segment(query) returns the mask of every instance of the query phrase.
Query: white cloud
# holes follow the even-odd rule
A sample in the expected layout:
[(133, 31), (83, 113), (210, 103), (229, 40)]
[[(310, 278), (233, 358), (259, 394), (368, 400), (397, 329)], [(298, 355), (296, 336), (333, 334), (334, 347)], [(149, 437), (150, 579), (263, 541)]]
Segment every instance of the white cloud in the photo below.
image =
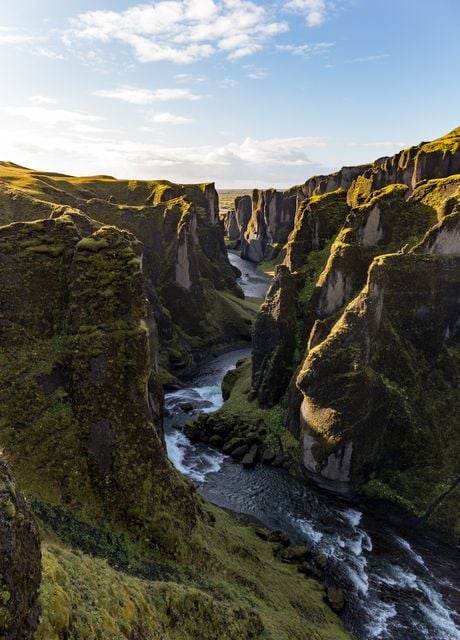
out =
[(33, 52), (37, 55), (51, 59), (56, 60), (62, 60), (64, 59), (64, 55), (52, 49), (45, 47), (39, 46), (41, 47), (36, 47)]
[(312, 164), (307, 154), (308, 150), (325, 146), (325, 142), (322, 138), (309, 137), (258, 139), (248, 137), (241, 142), (231, 142), (218, 145), (174, 146), (109, 136), (93, 135), (81, 131), (72, 132), (65, 126), (62, 132), (45, 132), (41, 126), (34, 129), (2, 132), (2, 147), (12, 160), (27, 165), (48, 164), (49, 168), (56, 170), (55, 159), (59, 158), (59, 170), (72, 173), (82, 172), (111, 173), (122, 176), (143, 177), (170, 177), (181, 182), (185, 180), (201, 181), (220, 176), (227, 180), (239, 180), (243, 174), (247, 180), (254, 175), (253, 185), (267, 179), (273, 184), (280, 181), (285, 167), (284, 178), (291, 184), (306, 177)]
[(102, 117), (64, 109), (51, 109), (41, 106), (4, 107), (0, 107), (0, 111), (10, 116), (24, 118), (33, 123), (48, 127), (55, 127), (60, 125), (64, 125), (76, 127), (85, 127), (85, 130), (89, 130), (89, 123), (99, 122), (104, 119)]
[(287, 10), (304, 15), (306, 22), (309, 27), (313, 27), (321, 25), (325, 21), (327, 14), (327, 4), (325, 0), (288, 0), (283, 7)]
[(289, 28), (286, 22), (273, 20), (269, 11), (262, 5), (250, 0), (163, 0), (155, 3), (139, 4), (122, 11), (91, 11), (79, 14), (72, 21), (72, 29), (63, 37), (67, 46), (73, 46), (76, 41), (98, 41), (102, 43), (117, 41), (129, 45), (140, 62), (168, 61), (185, 64), (205, 59), (219, 52), (223, 52), (229, 60), (235, 60), (252, 54), (262, 49), (263, 45), (279, 33), (286, 32)]
[(288, 52), (294, 55), (306, 57), (310, 57), (323, 54), (329, 49), (336, 44), (333, 42), (320, 42), (318, 43), (314, 43), (299, 45), (294, 45), (290, 44), (284, 45), (277, 45), (276, 48), (280, 51)]
[(239, 86), (239, 82), (232, 78), (225, 78), (218, 82), (218, 85), (222, 88), (227, 89), (234, 88), (238, 86)]
[(174, 78), (178, 83), (185, 84), (201, 84), (207, 80), (207, 76), (199, 76), (191, 74), (184, 73), (174, 74)]
[(385, 53), (381, 54), (370, 55), (362, 57), (358, 57), (347, 60), (348, 63), (361, 63), (378, 61), (389, 57), (390, 54)]
[(29, 97), (29, 101), (35, 104), (41, 105), (50, 104), (55, 104), (57, 101), (53, 98), (41, 95), (35, 95)]
[(44, 38), (35, 36), (24, 30), (10, 27), (0, 26), (0, 45), (14, 45), (29, 44), (39, 42)]
[(155, 102), (159, 102), (181, 100), (196, 101), (202, 97), (191, 92), (187, 89), (173, 88), (166, 88), (153, 90), (145, 88), (126, 85), (112, 90), (99, 90), (92, 93), (99, 97), (122, 100), (131, 104), (142, 105), (151, 104)]
[(379, 142), (375, 142), (359, 143), (355, 142), (349, 143), (349, 146), (354, 147), (374, 148), (378, 149), (395, 150), (401, 149), (407, 147), (408, 143), (404, 142), (388, 141), (381, 141)]
[(158, 113), (152, 113), (147, 115), (147, 120), (152, 123), (157, 124), (167, 124), (176, 125), (189, 124), (194, 122), (194, 118), (185, 117), (173, 114), (169, 112), (162, 112)]
[(215, 162), (227, 163), (235, 159), (247, 164), (267, 164), (290, 165), (299, 165), (308, 164), (309, 160), (306, 152), (307, 148), (326, 146), (325, 139), (317, 137), (308, 137), (274, 138), (261, 140), (248, 137), (241, 143), (230, 143), (216, 150), (213, 154), (213, 158)]
[(254, 65), (244, 65), (243, 68), (248, 78), (255, 80), (259, 80), (264, 79), (269, 76), (267, 69), (258, 67)]

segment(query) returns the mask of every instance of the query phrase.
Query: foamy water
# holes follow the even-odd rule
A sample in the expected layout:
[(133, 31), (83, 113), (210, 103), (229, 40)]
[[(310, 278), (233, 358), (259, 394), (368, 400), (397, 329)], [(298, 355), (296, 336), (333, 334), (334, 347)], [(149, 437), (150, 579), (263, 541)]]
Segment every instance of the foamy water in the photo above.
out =
[[(202, 373), (189, 387), (167, 394), (166, 403), (170, 415), (166, 427), (166, 439), (169, 457), (178, 470), (193, 481), (205, 497), (216, 504), (256, 517), (271, 528), (282, 529), (295, 539), (303, 540), (314, 547), (315, 552), (327, 555), (333, 574), (339, 576), (349, 606), (344, 614), (344, 621), (359, 640), (460, 640), (460, 611), (453, 608), (458, 600), (458, 552), (450, 551), (456, 568), (451, 566), (451, 558), (438, 549), (433, 553), (433, 544), (425, 545), (421, 540), (395, 529), (381, 517), (376, 520), (370, 515), (302, 484), (278, 469), (257, 465), (255, 469), (247, 471), (220, 452), (202, 443), (194, 444), (172, 424), (183, 424), (197, 413), (214, 411), (222, 405), (221, 382), (226, 371), (247, 354), (247, 350), (224, 355), (204, 367)], [(182, 403), (190, 403), (196, 409), (188, 413), (179, 408)], [(443, 563), (443, 571), (439, 570), (440, 559)]]

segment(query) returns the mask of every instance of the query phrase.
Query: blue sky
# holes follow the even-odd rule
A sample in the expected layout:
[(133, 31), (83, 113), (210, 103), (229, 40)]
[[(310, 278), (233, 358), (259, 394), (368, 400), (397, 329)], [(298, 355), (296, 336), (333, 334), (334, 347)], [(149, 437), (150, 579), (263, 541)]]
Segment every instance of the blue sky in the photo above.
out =
[(440, 135), (460, 125), (459, 40), (460, 4), (458, 0), (257, 0), (167, 0), (138, 3), (134, 0), (16, 0), (2, 3), (0, 14), (0, 158), (39, 169), (86, 175), (100, 173), (131, 178), (166, 178), (176, 181), (216, 181), (218, 188), (287, 187), (318, 173), (330, 172), (345, 164), (359, 164)]

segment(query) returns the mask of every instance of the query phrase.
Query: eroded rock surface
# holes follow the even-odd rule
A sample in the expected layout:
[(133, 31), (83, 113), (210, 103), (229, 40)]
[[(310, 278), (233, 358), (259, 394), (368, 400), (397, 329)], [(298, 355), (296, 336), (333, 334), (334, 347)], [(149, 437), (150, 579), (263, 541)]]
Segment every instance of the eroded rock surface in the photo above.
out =
[(0, 636), (6, 640), (32, 640), (37, 625), (40, 611), (38, 597), (41, 573), (40, 561), (41, 557), (38, 528), (29, 506), (4, 461), (0, 458)]

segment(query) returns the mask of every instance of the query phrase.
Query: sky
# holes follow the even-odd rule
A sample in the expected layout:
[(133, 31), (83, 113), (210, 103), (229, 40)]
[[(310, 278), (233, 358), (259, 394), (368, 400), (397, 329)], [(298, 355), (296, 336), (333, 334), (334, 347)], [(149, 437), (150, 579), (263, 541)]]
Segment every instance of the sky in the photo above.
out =
[(218, 188), (288, 187), (305, 181), (307, 177), (374, 160), (424, 140), (434, 139), (460, 125), (460, 81), (459, 0), (160, 0), (156, 2), (125, 0), (4, 0), (0, 9), (0, 159), (37, 169), (79, 175), (110, 174), (119, 178), (168, 179), (178, 182), (215, 181)]

